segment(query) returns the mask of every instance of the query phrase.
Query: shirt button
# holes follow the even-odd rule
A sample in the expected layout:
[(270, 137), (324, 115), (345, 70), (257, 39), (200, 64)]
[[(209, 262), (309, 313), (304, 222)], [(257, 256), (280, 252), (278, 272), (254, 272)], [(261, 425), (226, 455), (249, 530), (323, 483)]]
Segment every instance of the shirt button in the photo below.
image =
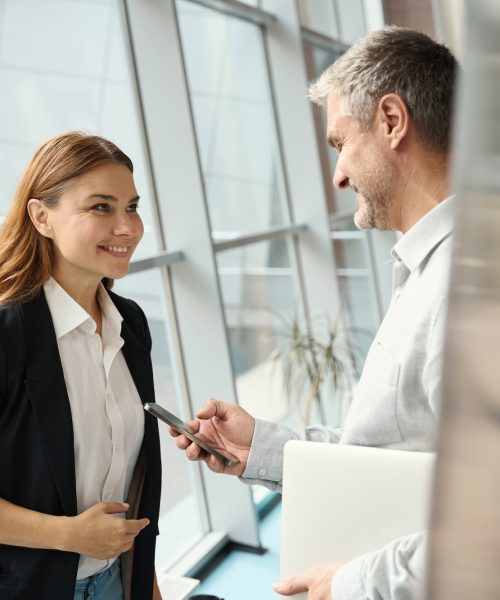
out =
[(119, 444), (117, 444), (115, 445), (115, 449), (118, 453), (119, 452), (121, 448)]
[(266, 470), (264, 469), (260, 469), (258, 472), (259, 477), (263, 478), (266, 474)]

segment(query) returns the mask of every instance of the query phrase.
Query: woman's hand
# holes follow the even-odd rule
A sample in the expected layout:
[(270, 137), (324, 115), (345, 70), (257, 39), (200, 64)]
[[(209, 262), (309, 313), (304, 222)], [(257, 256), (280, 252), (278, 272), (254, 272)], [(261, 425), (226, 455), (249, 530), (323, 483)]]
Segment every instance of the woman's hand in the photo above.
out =
[(136, 520), (119, 518), (113, 515), (124, 513), (128, 510), (128, 504), (115, 502), (96, 504), (79, 515), (74, 517), (65, 517), (65, 532), (63, 536), (63, 550), (69, 551), (99, 559), (108, 559), (117, 557), (131, 548), (137, 534), (149, 524), (149, 520), (145, 518)]

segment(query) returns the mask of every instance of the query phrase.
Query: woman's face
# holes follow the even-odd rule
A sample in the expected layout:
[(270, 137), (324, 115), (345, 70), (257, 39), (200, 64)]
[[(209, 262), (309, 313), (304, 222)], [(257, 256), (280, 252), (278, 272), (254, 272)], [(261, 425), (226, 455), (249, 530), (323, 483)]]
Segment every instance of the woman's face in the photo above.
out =
[(61, 283), (65, 282), (82, 285), (97, 285), (102, 278), (122, 278), (127, 272), (131, 257), (144, 232), (142, 220), (137, 212), (138, 196), (131, 172), (124, 165), (115, 163), (106, 163), (77, 178), (71, 186), (62, 194), (56, 207), (47, 209), (46, 222), (48, 236), (53, 240), (56, 254), (52, 275)]

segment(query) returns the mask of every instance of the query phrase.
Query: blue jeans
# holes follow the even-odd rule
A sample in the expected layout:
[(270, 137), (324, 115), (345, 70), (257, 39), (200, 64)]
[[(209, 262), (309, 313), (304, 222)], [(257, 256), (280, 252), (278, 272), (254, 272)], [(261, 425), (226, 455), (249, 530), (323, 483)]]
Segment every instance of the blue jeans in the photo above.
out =
[(109, 568), (99, 574), (76, 581), (74, 596), (74, 600), (123, 600), (123, 590), (121, 578), (120, 559), (117, 559)]

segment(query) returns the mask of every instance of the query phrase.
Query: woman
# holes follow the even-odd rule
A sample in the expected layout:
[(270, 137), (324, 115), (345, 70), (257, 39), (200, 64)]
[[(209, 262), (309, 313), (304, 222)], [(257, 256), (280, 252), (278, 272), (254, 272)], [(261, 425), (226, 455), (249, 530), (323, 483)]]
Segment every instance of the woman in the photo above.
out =
[(107, 139), (71, 131), (49, 140), (36, 152), (21, 179), (13, 204), (0, 232), (0, 598), (12, 600), (70, 600), (77, 599), (110, 600), (160, 598), (153, 570), (159, 508), (161, 475), (157, 421), (142, 410), (143, 402), (154, 402), (150, 335), (143, 311), (134, 303), (110, 292), (113, 280), (126, 275), (131, 257), (143, 234), (131, 160)]

